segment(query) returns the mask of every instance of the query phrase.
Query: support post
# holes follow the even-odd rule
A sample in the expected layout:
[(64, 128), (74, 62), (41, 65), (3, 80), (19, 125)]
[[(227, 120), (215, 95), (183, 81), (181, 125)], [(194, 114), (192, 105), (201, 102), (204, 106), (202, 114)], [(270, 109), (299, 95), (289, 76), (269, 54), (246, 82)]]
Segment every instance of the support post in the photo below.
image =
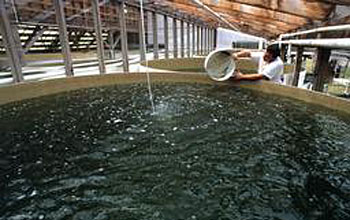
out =
[(200, 30), (200, 26), (197, 26), (197, 55), (201, 54), (200, 53), (200, 33), (201, 35)]
[(196, 27), (195, 23), (190, 24), (192, 25), (192, 43), (191, 41), (192, 45), (192, 58), (196, 53), (196, 38), (197, 40), (196, 35)]
[(123, 71), (125, 72), (129, 72), (129, 68), (128, 51), (128, 47), (127, 34), (125, 18), (125, 4), (124, 0), (120, 2), (118, 6), (119, 6), (119, 16), (121, 35), (122, 54), (123, 62)]
[(159, 53), (158, 36), (158, 31), (157, 14), (154, 12), (152, 12), (152, 18), (153, 34), (153, 47), (154, 59), (158, 59), (159, 57)]
[(164, 40), (165, 54), (165, 58), (168, 59), (169, 57), (169, 41), (168, 26), (168, 16), (166, 15), (164, 15)]
[(204, 51), (204, 28), (202, 27), (200, 28), (201, 32), (200, 30), (201, 34), (201, 40), (200, 38), (201, 43), (200, 50), (200, 54), (203, 55)]
[(187, 22), (187, 56), (190, 57), (191, 47), (190, 38), (191, 40), (190, 35), (190, 24), (191, 23)]
[(302, 62), (302, 58), (304, 49), (303, 47), (299, 47), (297, 48), (296, 61), (296, 65), (295, 67), (293, 80), (292, 85), (294, 86), (298, 86), (299, 76), (299, 74), (301, 70)]
[(291, 56), (292, 49), (292, 45), (290, 44), (288, 44), (287, 51), (287, 61), (288, 63), (292, 63)]
[(33, 33), (24, 44), (23, 53), (27, 53), (29, 50), (34, 44), (44, 33), (44, 32), (48, 30), (48, 28), (47, 27), (43, 27), (37, 26), (34, 31)]
[(212, 45), (211, 43), (212, 39), (211, 41), (212, 37), (212, 33), (211, 35), (212, 31), (210, 27), (208, 30), (208, 47), (209, 51), (208, 51), (209, 53), (212, 49)]
[[(144, 40), (145, 36), (145, 29), (144, 25), (146, 24), (142, 24), (142, 19), (141, 17), (138, 24), (139, 24), (139, 37), (140, 53), (140, 59), (141, 61), (145, 61), (146, 59), (146, 53), (145, 38)], [(142, 14), (140, 10), (140, 15), (144, 14), (143, 13)]]
[(109, 40), (109, 56), (110, 56), (109, 58), (114, 60), (115, 58), (115, 54), (114, 39), (114, 33), (111, 31), (110, 30), (108, 34)]
[(325, 78), (328, 74), (329, 68), (329, 60), (331, 52), (331, 49), (325, 48), (318, 48), (317, 51), (317, 59), (315, 69), (315, 76), (313, 86), (313, 90), (317, 91), (322, 92), (324, 88), (324, 84)]
[(214, 46), (214, 51), (216, 49), (217, 45), (217, 29), (214, 29), (214, 38), (213, 36), (214, 40), (213, 38), (214, 42), (213, 44)]
[(23, 81), (22, 67), (21, 56), (21, 49), (18, 44), (17, 45), (15, 38), (16, 40), (15, 34), (18, 34), (17, 29), (18, 28), (12, 27), (11, 28), (10, 20), (5, 5), (5, 0), (0, 0), (0, 32), (2, 36), (2, 40), (6, 50), (7, 55), (9, 59), (12, 74), (14, 83), (18, 83)]
[(174, 55), (174, 58), (177, 58), (178, 56), (178, 51), (177, 36), (177, 23), (176, 18), (173, 18), (173, 39), (174, 53), (173, 51)]
[(184, 43), (184, 22), (182, 19), (180, 22), (180, 36), (181, 34), (180, 39), (181, 55), (182, 59), (183, 58), (185, 53), (184, 50), (184, 46), (185, 48)]
[(106, 70), (104, 62), (104, 48), (102, 34), (102, 28), (100, 16), (99, 1), (100, 0), (91, 0), (92, 2), (93, 17), (94, 23), (95, 33), (96, 37), (97, 49), (97, 53), (99, 65), (99, 70), (100, 74), (105, 74), (106, 72)]

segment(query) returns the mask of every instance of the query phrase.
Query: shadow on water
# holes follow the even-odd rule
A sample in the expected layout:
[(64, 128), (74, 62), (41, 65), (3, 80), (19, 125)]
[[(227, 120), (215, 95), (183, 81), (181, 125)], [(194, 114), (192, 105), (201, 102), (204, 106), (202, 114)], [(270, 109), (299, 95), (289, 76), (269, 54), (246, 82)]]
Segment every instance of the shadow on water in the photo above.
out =
[(270, 96), (234, 87), (190, 84), (152, 84), (156, 111), (152, 115), (146, 86), (141, 84), (134, 85), (86, 89), (7, 105), (0, 108), (0, 219), (245, 219), (293, 220), (300, 219), (349, 219), (349, 170), (350, 122), (344, 117), (317, 107), (279, 97)]

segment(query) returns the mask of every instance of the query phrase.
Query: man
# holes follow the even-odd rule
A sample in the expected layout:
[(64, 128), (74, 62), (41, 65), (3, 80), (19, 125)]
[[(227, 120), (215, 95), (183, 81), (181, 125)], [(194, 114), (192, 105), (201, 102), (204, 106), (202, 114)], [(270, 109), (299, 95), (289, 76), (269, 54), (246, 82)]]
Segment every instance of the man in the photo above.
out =
[(258, 80), (265, 79), (274, 82), (278, 83), (282, 83), (281, 78), (283, 71), (284, 67), (283, 66), (283, 62), (280, 57), (280, 52), (278, 44), (272, 44), (267, 48), (265, 53), (260, 55), (256, 52), (251, 52), (247, 50), (232, 54), (234, 60), (236, 60), (240, 58), (249, 57), (253, 59), (257, 58), (261, 60), (262, 58), (265, 63), (259, 68), (258, 73), (254, 74), (241, 74), (238, 69), (236, 72), (236, 74), (233, 79), (237, 81), (242, 80)]

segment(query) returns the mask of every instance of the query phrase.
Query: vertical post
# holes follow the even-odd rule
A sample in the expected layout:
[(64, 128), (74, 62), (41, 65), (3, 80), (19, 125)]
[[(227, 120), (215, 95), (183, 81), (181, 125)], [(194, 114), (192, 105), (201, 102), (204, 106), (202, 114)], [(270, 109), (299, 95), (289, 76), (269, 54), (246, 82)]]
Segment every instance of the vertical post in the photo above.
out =
[(113, 31), (109, 31), (108, 33), (109, 35), (108, 34), (109, 40), (109, 55), (110, 57), (108, 58), (112, 59), (115, 59), (115, 52), (114, 48), (115, 50), (114, 43), (114, 35)]
[(292, 63), (291, 57), (292, 45), (290, 44), (288, 44), (287, 55), (287, 61), (288, 63)]
[(187, 22), (187, 56), (190, 57), (191, 47), (191, 45), (190, 38), (191, 40), (190, 35), (190, 24), (191, 23)]
[(304, 49), (305, 48), (298, 46), (300, 47), (297, 47), (296, 61), (296, 65), (295, 67), (293, 80), (292, 85), (294, 86), (298, 86), (299, 77), (300, 69), (301, 71), (302, 61), (302, 57)]
[(98, 59), (99, 63), (99, 68), (100, 74), (105, 74), (106, 70), (104, 62), (104, 48), (102, 35), (102, 31), (100, 15), (99, 4), (99, 0), (90, 0), (92, 1), (92, 5), (93, 17), (95, 29), (96, 38), (97, 46)]
[(195, 23), (192, 23), (192, 56), (195, 56), (196, 52), (196, 27)]
[(159, 53), (158, 36), (158, 31), (157, 14), (154, 12), (152, 12), (152, 17), (153, 33), (153, 45), (154, 59), (158, 59), (159, 57)]
[(173, 18), (173, 39), (174, 53), (173, 51), (174, 55), (174, 58), (177, 58), (178, 56), (178, 51), (177, 36), (177, 23), (176, 18)]
[(210, 28), (206, 27), (206, 51), (207, 55), (209, 51), (209, 29)]
[(206, 54), (206, 27), (202, 27), (202, 37), (203, 35), (202, 42), (203, 40), (202, 45), (202, 54)]
[(197, 55), (201, 54), (200, 53), (200, 33), (201, 35), (200, 30), (200, 26), (197, 26)]
[(121, 35), (122, 54), (123, 60), (123, 71), (125, 72), (129, 72), (129, 68), (128, 53), (128, 49), (127, 34), (125, 18), (125, 4), (124, 0), (119, 3), (119, 16)]
[[(145, 36), (145, 29), (144, 25), (146, 25), (142, 23), (142, 18), (140, 18), (139, 23), (139, 37), (140, 53), (140, 59), (141, 61), (145, 61), (146, 59), (146, 55), (145, 38), (144, 40)], [(144, 15), (143, 14), (142, 12), (141, 14), (141, 8), (140, 11), (140, 16)]]
[(7, 11), (5, 7), (5, 0), (0, 0), (0, 30), (2, 37), (3, 43), (11, 66), (11, 70), (13, 78), (14, 83), (22, 82), (23, 80), (22, 67), (21, 60), (20, 56), (21, 50), (17, 44), (16, 43), (14, 36), (16, 31), (18, 35), (17, 29), (13, 27), (11, 27), (10, 20), (8, 16)]
[(212, 30), (210, 27), (208, 30), (208, 43), (209, 53), (212, 49), (212, 43), (211, 45), (212, 39)]
[(181, 55), (182, 59), (183, 58), (185, 53), (184, 50), (185, 49), (184, 46), (185, 48), (184, 43), (184, 22), (182, 19), (180, 22), (180, 36), (181, 34), (180, 39)]
[(329, 60), (331, 52), (331, 49), (325, 48), (318, 48), (317, 51), (317, 58), (315, 70), (315, 77), (313, 85), (313, 90), (322, 92), (324, 88), (324, 82), (325, 78), (328, 74), (329, 68)]
[(204, 53), (204, 29), (205, 28), (201, 27), (201, 47), (200, 52), (201, 50), (200, 54), (203, 55)]
[(213, 32), (214, 36), (213, 39), (214, 41), (213, 46), (214, 44), (214, 49), (216, 49), (217, 45), (217, 29), (214, 29), (214, 34)]
[(181, 49), (181, 57), (185, 57), (185, 32), (184, 27), (185, 29), (184, 22), (182, 19), (180, 22), (180, 36), (181, 34), (180, 38), (181, 36), (180, 40), (181, 46), (180, 45)]
[(167, 15), (164, 15), (164, 40), (165, 54), (165, 58), (168, 59), (169, 57), (169, 41), (168, 36), (169, 38), (168, 31), (168, 19)]
[(349, 68), (350, 59), (348, 56), (347, 61), (347, 62), (345, 66), (344, 67), (343, 74), (343, 78), (346, 78), (346, 73), (348, 68)]

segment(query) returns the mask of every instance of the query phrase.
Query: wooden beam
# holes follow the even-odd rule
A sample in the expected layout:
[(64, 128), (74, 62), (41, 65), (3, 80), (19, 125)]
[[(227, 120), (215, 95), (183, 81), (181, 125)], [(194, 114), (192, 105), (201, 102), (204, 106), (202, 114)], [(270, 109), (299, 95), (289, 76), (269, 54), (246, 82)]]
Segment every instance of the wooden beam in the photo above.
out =
[(14, 31), (18, 33), (16, 28), (11, 26), (10, 21), (5, 4), (5, 0), (0, 0), (0, 31), (5, 47), (7, 56), (10, 63), (12, 75), (14, 83), (18, 83), (23, 81), (22, 67), (21, 54), (21, 50), (20, 45), (17, 44), (15, 39), (16, 39)]
[(187, 57), (190, 57), (191, 49), (191, 47), (190, 38), (191, 40), (190, 35), (190, 24), (191, 23), (187, 22), (187, 48), (186, 46), (187, 50)]
[[(89, 7), (85, 9), (81, 10), (77, 13), (70, 16), (66, 19), (67, 21), (71, 21), (75, 19), (76, 18), (80, 17), (81, 15), (91, 11), (93, 8), (93, 6)], [(110, 2), (110, 0), (103, 0), (103, 1), (98, 3), (99, 7), (101, 7)]]
[(168, 26), (168, 16), (166, 15), (164, 15), (164, 40), (165, 54), (165, 58), (168, 59), (169, 57), (169, 41)]
[(201, 49), (200, 44), (201, 46), (200, 35), (200, 27), (198, 24), (197, 29), (197, 55), (200, 55)]
[(286, 0), (282, 1), (276, 0), (271, 0), (267, 2), (252, 0), (235, 0), (234, 2), (227, 0), (221, 0), (219, 4), (214, 4), (208, 0), (204, 0), (202, 1), (212, 6), (221, 7), (228, 7), (234, 10), (239, 8), (242, 11), (247, 11), (251, 13), (255, 13), (258, 15), (261, 13), (273, 14), (274, 13), (279, 15), (277, 16), (284, 16), (287, 18), (302, 18), (316, 20), (323, 20), (330, 13), (332, 9), (332, 5), (326, 3), (320, 3), (320, 0), (316, 1), (304, 0), (294, 1), (296, 0)]
[(325, 48), (318, 48), (317, 51), (317, 59), (315, 69), (315, 76), (314, 80), (313, 87), (312, 89), (316, 91), (323, 92), (325, 79), (328, 75), (329, 71), (329, 60), (331, 52), (331, 49)]
[(182, 19), (180, 22), (180, 40), (181, 56), (182, 58), (185, 57), (185, 53), (184, 48), (185, 50), (184, 40), (185, 42), (184, 37), (184, 22)]
[(301, 70), (302, 62), (302, 58), (304, 49), (303, 47), (299, 47), (297, 48), (296, 61), (296, 65), (295, 67), (293, 80), (292, 85), (294, 86), (298, 86), (299, 76), (299, 74)]
[(56, 18), (59, 28), (59, 37), (62, 51), (63, 59), (64, 57), (65, 71), (67, 76), (70, 77), (74, 75), (73, 70), (73, 64), (71, 54), (67, 29), (65, 18), (64, 6), (64, 2), (61, 0), (53, 0), (56, 12)]
[(43, 27), (37, 26), (33, 32), (32, 35), (30, 35), (28, 39), (25, 43), (23, 50), (24, 53), (27, 53), (29, 50), (34, 44), (44, 33), (44, 32), (48, 30), (48, 27)]
[(201, 43), (200, 46), (201, 44), (200, 49), (200, 54), (203, 55), (204, 53), (204, 29), (202, 25), (200, 28), (200, 36), (201, 38), (200, 39)]
[(174, 48), (173, 55), (174, 53), (174, 58), (177, 58), (178, 56), (178, 50), (177, 35), (177, 22), (176, 18), (173, 18), (173, 44)]
[[(143, 11), (142, 13), (140, 8), (140, 17), (141, 15), (139, 22), (138, 21), (139, 27), (139, 37), (140, 53), (140, 59), (141, 61), (145, 61), (146, 59), (146, 55), (145, 36), (145, 29), (144, 25), (145, 25), (142, 21), (142, 16), (144, 16)], [(144, 18), (143, 21), (145, 20)]]
[(196, 45), (195, 41), (196, 43), (195, 38), (196, 40), (195, 36), (196, 38), (195, 32), (196, 34), (196, 27), (195, 23), (192, 23), (192, 56), (194, 56), (196, 51), (195, 48), (196, 50)]
[(158, 31), (157, 14), (154, 12), (152, 12), (152, 18), (153, 34), (153, 47), (154, 59), (159, 59), (159, 53), (158, 36)]
[(114, 39), (114, 33), (113, 31), (109, 31), (108, 34), (109, 46), (110, 44), (109, 49), (109, 58), (114, 60), (115, 58), (115, 54)]
[(123, 60), (123, 71), (125, 72), (129, 72), (129, 68), (128, 51), (128, 47), (127, 34), (125, 18), (125, 1), (123, 0), (119, 3), (119, 17), (121, 33), (122, 54)]
[(104, 62), (104, 49), (102, 33), (102, 28), (100, 16), (99, 1), (100, 0), (91, 0), (92, 4), (93, 15), (95, 31), (97, 47), (97, 51), (99, 66), (99, 70), (100, 74), (105, 74), (106, 72), (106, 70)]

